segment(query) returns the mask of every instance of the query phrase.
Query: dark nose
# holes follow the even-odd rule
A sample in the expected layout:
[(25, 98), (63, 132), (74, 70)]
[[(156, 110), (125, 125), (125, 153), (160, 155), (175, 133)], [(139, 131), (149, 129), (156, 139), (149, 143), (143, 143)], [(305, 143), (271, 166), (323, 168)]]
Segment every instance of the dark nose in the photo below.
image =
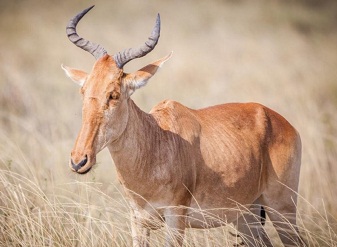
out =
[(88, 159), (87, 158), (87, 154), (84, 159), (77, 164), (74, 163), (72, 159), (71, 158), (71, 163), (72, 167), (76, 172), (86, 164)]

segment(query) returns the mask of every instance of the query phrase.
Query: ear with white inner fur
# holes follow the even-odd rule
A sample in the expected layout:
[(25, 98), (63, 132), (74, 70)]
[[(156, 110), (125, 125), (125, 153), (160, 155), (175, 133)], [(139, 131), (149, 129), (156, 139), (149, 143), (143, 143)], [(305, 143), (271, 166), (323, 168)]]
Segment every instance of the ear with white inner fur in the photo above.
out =
[(75, 69), (65, 66), (62, 63), (61, 67), (65, 72), (68, 77), (76, 83), (81, 86), (83, 86), (85, 82), (88, 75), (86, 72), (76, 69)]
[(141, 87), (145, 86), (148, 81), (168, 59), (172, 56), (172, 51), (170, 54), (152, 63), (133, 73), (129, 74), (127, 74), (124, 78), (124, 82), (127, 87), (129, 97), (133, 94), (135, 90)]

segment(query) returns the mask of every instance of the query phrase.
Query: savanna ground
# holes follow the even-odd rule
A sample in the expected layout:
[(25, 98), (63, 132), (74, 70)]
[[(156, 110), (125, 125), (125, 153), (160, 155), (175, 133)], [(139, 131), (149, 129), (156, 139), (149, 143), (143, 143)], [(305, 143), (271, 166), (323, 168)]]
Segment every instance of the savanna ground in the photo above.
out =
[[(310, 246), (337, 246), (337, 113), (337, 1), (191, 1), (110, 1), (96, 0), (96, 6), (79, 25), (78, 32), (87, 39), (100, 43), (111, 53), (143, 43), (148, 36), (153, 26), (156, 14), (160, 12), (162, 19), (162, 29), (159, 44), (152, 53), (127, 65), (125, 71), (132, 71), (174, 50), (173, 57), (145, 88), (131, 96), (141, 108), (146, 111), (163, 99), (174, 99), (192, 108), (198, 108), (226, 102), (259, 102), (277, 111), (287, 118), (300, 132), (303, 144), (303, 158), (299, 191), (298, 220), (302, 234)], [(131, 242), (128, 213), (129, 209), (117, 180), (113, 164), (107, 150), (98, 155), (98, 165), (89, 174), (82, 176), (71, 173), (68, 167), (68, 157), (81, 123), (81, 99), (76, 85), (66, 78), (60, 67), (62, 63), (89, 71), (95, 60), (92, 56), (71, 44), (66, 37), (65, 28), (68, 19), (81, 10), (93, 4), (85, 1), (0, 1), (0, 246), (130, 246)], [(184, 246), (225, 246), (233, 243), (227, 233), (228, 227), (210, 230), (188, 230)], [(158, 230), (151, 239), (153, 246), (161, 246), (163, 242), (163, 232)], [(269, 231), (275, 246), (280, 246), (274, 231)]]

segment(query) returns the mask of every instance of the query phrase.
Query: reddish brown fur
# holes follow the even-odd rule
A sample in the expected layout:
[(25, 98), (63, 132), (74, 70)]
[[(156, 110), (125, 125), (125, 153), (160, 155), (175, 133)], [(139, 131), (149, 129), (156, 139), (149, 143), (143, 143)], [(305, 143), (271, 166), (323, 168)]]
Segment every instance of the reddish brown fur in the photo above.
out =
[[(263, 228), (252, 229), (244, 223), (257, 221), (255, 217), (247, 216), (243, 222), (238, 217), (237, 211), (228, 209), (256, 203), (265, 205), (278, 211), (283, 214), (293, 214), (288, 219), (290, 223), (296, 225), (296, 194), (299, 176), (301, 153), (301, 143), (297, 131), (280, 115), (264, 106), (254, 103), (241, 104), (237, 103), (218, 105), (199, 110), (193, 110), (173, 101), (163, 101), (151, 110), (149, 114), (140, 110), (129, 97), (138, 88), (146, 84), (147, 80), (152, 77), (169, 56), (155, 62), (132, 74), (126, 74), (117, 67), (112, 57), (107, 54), (96, 62), (90, 74), (68, 68), (64, 68), (73, 81), (85, 78), (83, 89), (83, 113), (82, 126), (71, 155), (72, 162), (77, 165), (87, 156), (89, 161), (76, 172), (81, 173), (88, 171), (95, 163), (96, 154), (105, 147), (108, 147), (117, 169), (118, 176), (128, 195), (133, 211), (133, 233), (135, 246), (147, 246), (148, 227), (153, 227), (154, 219), (165, 220), (170, 227), (176, 230), (176, 242), (168, 238), (167, 245), (182, 244), (181, 235), (186, 227), (202, 228), (220, 226), (221, 222), (237, 222), (239, 230), (253, 237), (262, 237), (269, 244), (263, 233)], [(296, 233), (286, 224), (275, 223), (284, 244), (288, 245), (301, 243)], [(197, 212), (199, 208), (210, 211), (215, 218), (206, 220), (203, 215)], [(269, 216), (272, 220), (279, 221), (280, 217), (270, 212)], [(282, 236), (287, 231), (292, 240)]]

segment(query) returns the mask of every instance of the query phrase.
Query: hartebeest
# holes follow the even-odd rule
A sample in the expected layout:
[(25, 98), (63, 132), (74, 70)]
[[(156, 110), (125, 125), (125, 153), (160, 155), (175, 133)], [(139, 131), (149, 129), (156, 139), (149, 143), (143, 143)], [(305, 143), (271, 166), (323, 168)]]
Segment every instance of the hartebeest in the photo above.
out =
[[(158, 60), (133, 73), (128, 74), (123, 71), (123, 66), (131, 60), (144, 56), (155, 48), (160, 34), (160, 19), (159, 14), (151, 35), (142, 47), (128, 49), (110, 56), (102, 46), (83, 39), (77, 34), (76, 27), (81, 18), (94, 6), (82, 11), (70, 20), (66, 29), (69, 40), (77, 46), (91, 53), (97, 59), (90, 73), (62, 66), (68, 76), (80, 85), (83, 97), (82, 126), (71, 154), (70, 167), (73, 171), (82, 174), (87, 173), (96, 162), (96, 156), (103, 148), (108, 147), (116, 167), (119, 179), (125, 189), (132, 208), (132, 233), (134, 246), (147, 246), (149, 242), (149, 230), (158, 225), (151, 224), (157, 220), (164, 221), (171, 230), (166, 242), (167, 246), (182, 245), (184, 231), (186, 227), (198, 228), (217, 227), (226, 222), (236, 222), (239, 229), (253, 238), (261, 237), (266, 245), (270, 243), (257, 217), (253, 214), (241, 216), (236, 209), (248, 205), (264, 205), (271, 220), (276, 228), (283, 243), (288, 246), (301, 244), (296, 225), (296, 206), (301, 158), (301, 143), (299, 134), (281, 115), (262, 105), (255, 103), (232, 103), (219, 105), (197, 110), (190, 109), (175, 101), (165, 100), (153, 108), (149, 114), (140, 110), (130, 97), (138, 88), (145, 86), (148, 81), (171, 55)], [(258, 244), (248, 239), (245, 244), (252, 245)], [(204, 212), (210, 212), (212, 217), (205, 216)]]

